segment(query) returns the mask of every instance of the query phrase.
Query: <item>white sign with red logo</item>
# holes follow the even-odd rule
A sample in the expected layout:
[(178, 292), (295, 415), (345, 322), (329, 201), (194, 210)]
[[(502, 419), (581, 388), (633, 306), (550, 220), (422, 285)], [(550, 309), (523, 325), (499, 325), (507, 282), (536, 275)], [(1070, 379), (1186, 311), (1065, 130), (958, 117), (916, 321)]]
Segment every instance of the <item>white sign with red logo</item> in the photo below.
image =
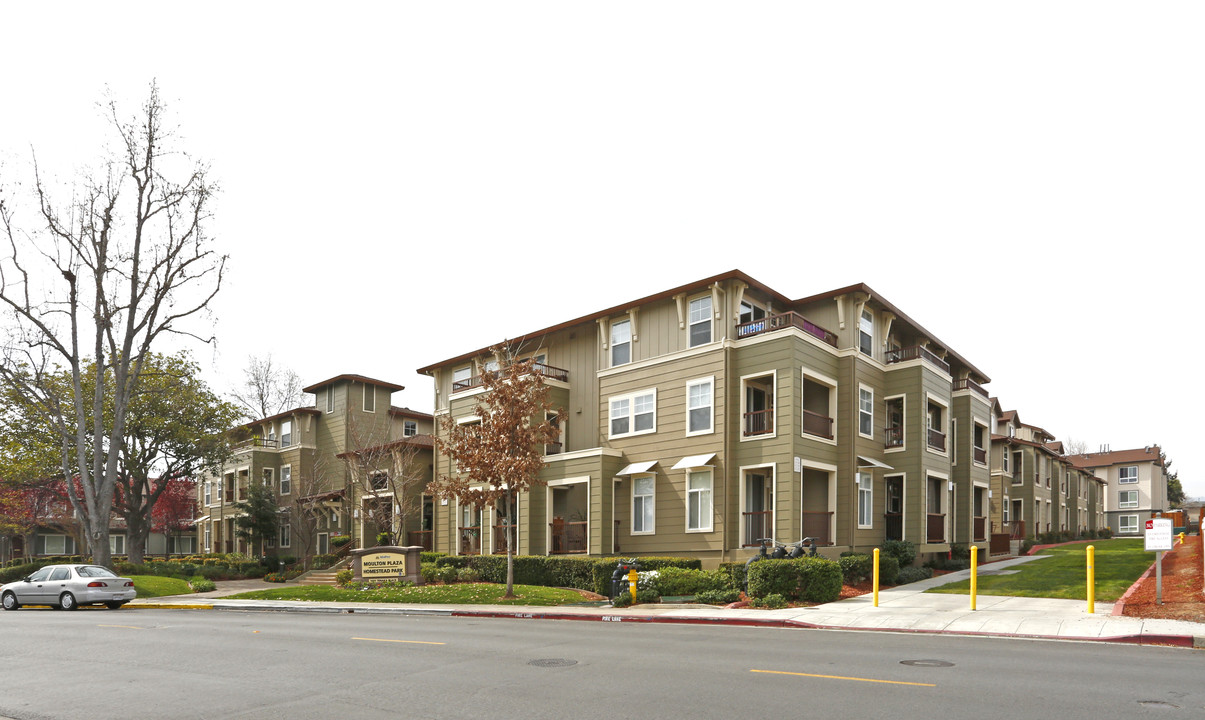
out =
[(1146, 521), (1146, 527), (1144, 547), (1145, 551), (1170, 551), (1173, 546), (1173, 521), (1168, 518), (1154, 518)]

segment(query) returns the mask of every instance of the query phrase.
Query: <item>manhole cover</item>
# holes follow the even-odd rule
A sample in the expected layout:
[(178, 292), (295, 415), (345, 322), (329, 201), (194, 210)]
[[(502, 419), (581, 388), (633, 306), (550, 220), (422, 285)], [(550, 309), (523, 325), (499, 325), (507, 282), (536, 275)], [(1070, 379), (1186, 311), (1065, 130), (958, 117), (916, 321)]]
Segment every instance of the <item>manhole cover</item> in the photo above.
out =
[(553, 658), (546, 659), (537, 659), (529, 661), (527, 664), (538, 667), (566, 667), (576, 665), (577, 661), (569, 659)]
[(953, 663), (945, 661), (929, 659), (923, 659), (921, 660), (909, 660), (901, 661), (900, 664), (918, 667), (954, 667)]
[(1164, 701), (1138, 701), (1139, 705), (1145, 708), (1162, 709), (1178, 709), (1178, 706)]

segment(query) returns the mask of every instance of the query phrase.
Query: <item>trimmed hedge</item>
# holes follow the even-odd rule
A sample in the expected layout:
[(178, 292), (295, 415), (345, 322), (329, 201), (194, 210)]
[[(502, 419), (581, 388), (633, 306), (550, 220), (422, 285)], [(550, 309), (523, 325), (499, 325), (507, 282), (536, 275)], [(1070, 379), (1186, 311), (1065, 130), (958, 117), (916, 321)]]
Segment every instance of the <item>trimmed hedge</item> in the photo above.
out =
[(842, 568), (837, 562), (818, 557), (806, 557), (797, 559), (772, 559), (755, 562), (749, 567), (748, 595), (753, 598), (763, 598), (776, 594), (793, 601), (824, 603), (839, 599), (842, 586)]
[[(612, 574), (623, 557), (597, 558), (574, 556), (535, 556), (515, 555), (514, 560), (514, 583), (519, 584), (552, 587), (563, 587), (592, 591), (602, 595), (609, 595)], [(482, 582), (505, 583), (507, 560), (505, 555), (445, 556), (434, 560), (436, 567), (469, 568), (476, 570)], [(662, 557), (641, 557), (637, 559), (641, 570), (658, 570), (670, 567), (701, 570), (701, 561), (696, 558)]]

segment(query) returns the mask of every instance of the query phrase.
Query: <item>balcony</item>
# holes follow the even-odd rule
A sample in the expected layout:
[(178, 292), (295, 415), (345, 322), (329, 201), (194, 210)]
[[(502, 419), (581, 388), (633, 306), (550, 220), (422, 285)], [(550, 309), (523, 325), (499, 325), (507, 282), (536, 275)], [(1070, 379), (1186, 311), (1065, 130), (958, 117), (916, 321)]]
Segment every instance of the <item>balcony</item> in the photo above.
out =
[(834, 512), (813, 512), (803, 511), (802, 516), (802, 536), (815, 538), (817, 546), (833, 545), (830, 533), (831, 522)]
[(428, 530), (424, 531), (412, 531), (408, 532), (408, 544), (411, 546), (420, 546), (423, 551), (429, 552), (433, 551), (433, 531)]
[(986, 464), (987, 456), (986, 448), (974, 447), (973, 450), (974, 462), (981, 464)]
[(584, 521), (566, 522), (560, 518), (554, 518), (553, 522), (549, 524), (551, 544), (550, 554), (584, 554), (588, 553), (587, 540), (587, 531), (588, 523)]
[(903, 539), (903, 517), (901, 513), (885, 513), (885, 539), (898, 541)]
[(231, 450), (236, 453), (258, 448), (275, 449), (280, 447), (277, 440), (273, 438), (268, 438), (255, 437), (236, 443)]
[(756, 547), (760, 545), (759, 540), (770, 536), (773, 515), (773, 511), (742, 512), (743, 535), (742, 540), (742, 547)]
[(736, 325), (736, 339), (741, 339), (785, 328), (796, 328), (836, 348), (838, 344), (837, 335), (809, 321), (801, 315), (793, 312), (789, 312), (771, 316)]
[[(569, 371), (542, 363), (533, 363), (532, 368), (535, 373), (549, 379), (557, 380), (563, 382), (569, 382)], [(452, 393), (460, 392), (482, 386), (487, 375), (496, 375), (497, 371), (489, 371), (464, 380), (453, 382)]]
[(833, 418), (806, 410), (802, 410), (802, 429), (804, 433), (828, 439), (833, 439)]
[(744, 413), (744, 436), (748, 437), (769, 434), (774, 431), (774, 409), (770, 409)]
[(940, 543), (945, 542), (945, 514), (927, 513), (927, 530), (926, 537), (928, 543)]
[(986, 532), (987, 518), (983, 516), (978, 516), (973, 518), (974, 541), (983, 541), (987, 539)]
[(946, 450), (946, 434), (930, 428), (928, 431), (928, 437), (927, 442), (929, 448), (943, 452)]
[(904, 429), (902, 425), (884, 428), (885, 447), (889, 448), (904, 447)]
[(903, 362), (918, 359), (922, 359), (940, 369), (948, 375), (951, 371), (949, 364), (925, 348), (920, 346), (911, 346), (911, 347), (892, 350), (886, 353), (884, 361), (888, 364)]
[(968, 377), (956, 380), (952, 384), (953, 391), (969, 389), (977, 393), (986, 399), (990, 398), (989, 393), (980, 385)]

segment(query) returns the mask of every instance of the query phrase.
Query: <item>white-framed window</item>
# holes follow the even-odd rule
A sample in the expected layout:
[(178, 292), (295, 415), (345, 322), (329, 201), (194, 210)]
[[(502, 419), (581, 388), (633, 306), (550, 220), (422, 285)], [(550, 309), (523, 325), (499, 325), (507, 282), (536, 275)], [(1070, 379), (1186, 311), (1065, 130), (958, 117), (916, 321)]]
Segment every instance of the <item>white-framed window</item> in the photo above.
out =
[(281, 512), (279, 519), (279, 537), (278, 546), (282, 548), (287, 548), (291, 546), (291, 527), (288, 512)]
[(363, 387), (363, 410), (367, 413), (375, 413), (375, 402), (376, 388), (366, 383)]
[(859, 330), (860, 328), (859, 349), (864, 355), (873, 356), (873, 347), (874, 319), (872, 313), (868, 310), (864, 309), (861, 314)]
[(1124, 466), (1119, 468), (1119, 483), (1124, 484), (1138, 483), (1138, 466)]
[(610, 342), (611, 362), (612, 367), (630, 363), (632, 358), (631, 347), (631, 322), (627, 319), (612, 322), (610, 328), (611, 338)]
[(858, 528), (871, 528), (873, 524), (872, 508), (873, 502), (873, 476), (869, 473), (857, 473), (858, 505)]
[(472, 365), (454, 368), (452, 375), (452, 391), (455, 392), (462, 389), (471, 381), (472, 375)]
[(207, 504), (211, 503), (212, 491), (212, 481), (206, 480), (203, 484), (203, 495), (202, 493), (203, 502)]
[(873, 437), (873, 422), (874, 394), (872, 389), (861, 386), (859, 388), (859, 434), (868, 437)]
[(66, 554), (66, 536), (58, 534), (44, 536), (44, 554), (51, 555), (61, 555)]
[(335, 410), (335, 400), (334, 387), (332, 386), (327, 389), (325, 394), (326, 398), (326, 412), (331, 413)]
[(689, 339), (689, 347), (695, 347), (710, 343), (712, 339), (712, 297), (708, 295), (689, 301), (689, 321), (688, 325)]
[(609, 418), (610, 438), (656, 432), (656, 390), (651, 390), (618, 397), (612, 397), (609, 402), (610, 412)]
[(263, 468), (261, 473), (262, 477), (262, 484), (268, 488), (272, 488), (274, 483), (274, 470), (271, 468)]
[(713, 523), (713, 505), (712, 496), (713, 478), (711, 469), (687, 470), (687, 531), (711, 531)]
[(1010, 451), (1006, 448), (1002, 448), (1002, 469), (1003, 473), (1007, 474), (1011, 474), (1010, 467)]
[(835, 441), (835, 430), (837, 409), (837, 384), (835, 380), (812, 372), (806, 368), (802, 369), (801, 385), (801, 434)]
[(212, 530), (210, 524), (206, 523), (203, 533), (204, 539), (204, 551), (208, 553), (211, 551), (212, 544), (211, 543)]
[(655, 530), (655, 475), (647, 474), (645, 475), (636, 475), (632, 477), (633, 486), (632, 495), (632, 534), (653, 534)]
[(755, 321), (766, 317), (766, 313), (765, 309), (747, 299), (743, 299), (740, 305), (738, 321), (738, 324), (742, 324)]
[(281, 495), (287, 495), (291, 493), (291, 466), (283, 466), (280, 470), (280, 487), (279, 491)]
[(1118, 505), (1119, 509), (1131, 509), (1138, 508), (1139, 504), (1139, 496), (1137, 490), (1121, 490), (1118, 496)]
[(1009, 497), (1005, 496), (1001, 506), (1002, 512), (1002, 523), (1010, 523), (1010, 509), (1011, 505)]
[(687, 435), (705, 434), (713, 432), (713, 383), (711, 377), (688, 382), (686, 387), (687, 401)]
[(1138, 533), (1138, 515), (1122, 515), (1118, 516), (1119, 524), (1119, 533)]
[(125, 535), (111, 534), (109, 539), (110, 541), (110, 550), (111, 554), (125, 554)]
[(282, 420), (280, 426), (280, 448), (290, 447), (292, 443), (292, 435), (291, 431), (292, 425), (291, 420)]
[(410, 420), (406, 420), (403, 424), (403, 437), (412, 437), (417, 435), (417, 422)]

